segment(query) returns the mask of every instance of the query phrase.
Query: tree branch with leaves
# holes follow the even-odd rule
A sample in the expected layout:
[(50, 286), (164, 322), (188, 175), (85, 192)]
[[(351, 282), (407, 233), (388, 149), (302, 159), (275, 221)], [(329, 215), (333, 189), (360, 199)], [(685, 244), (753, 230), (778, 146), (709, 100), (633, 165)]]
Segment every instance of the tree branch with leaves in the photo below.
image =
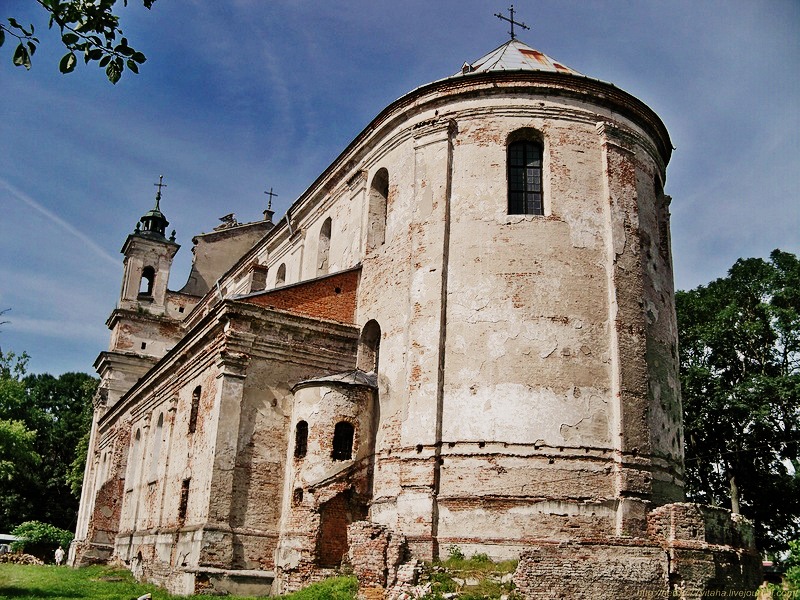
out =
[[(134, 73), (139, 73), (139, 66), (146, 61), (145, 55), (130, 46), (119, 25), (119, 18), (113, 11), (118, 1), (127, 6), (127, 0), (33, 0), (49, 14), (48, 28), (58, 27), (62, 44), (68, 50), (59, 63), (59, 70), (63, 73), (73, 72), (79, 60), (83, 58), (85, 64), (96, 62), (99, 67), (105, 69), (106, 77), (115, 85), (126, 69)], [(40, 41), (35, 35), (35, 25), (23, 26), (17, 19), (10, 17), (7, 24), (0, 22), (0, 47), (9, 36), (15, 38), (17, 43), (12, 60), (14, 65), (30, 69), (33, 57)], [(156, 0), (142, 0), (143, 6), (149, 10)]]

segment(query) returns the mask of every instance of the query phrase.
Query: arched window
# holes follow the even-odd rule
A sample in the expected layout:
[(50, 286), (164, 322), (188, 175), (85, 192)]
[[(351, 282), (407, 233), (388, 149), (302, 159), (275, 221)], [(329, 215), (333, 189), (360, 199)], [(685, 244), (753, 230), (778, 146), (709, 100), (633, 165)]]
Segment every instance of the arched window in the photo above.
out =
[(508, 214), (521, 214), (544, 215), (542, 176), (542, 167), (543, 147), (541, 143), (532, 139), (515, 139), (508, 144), (507, 154), (508, 176)]
[(161, 449), (163, 441), (163, 427), (164, 417), (162, 412), (159, 416), (155, 429), (153, 443), (153, 450), (150, 468), (149, 480), (150, 482), (155, 481), (158, 479), (159, 466), (161, 454)]
[(299, 421), (296, 426), (295, 439), (295, 449), (294, 454), (295, 458), (301, 458), (305, 457), (307, 453), (308, 431), (308, 423), (305, 421)]
[(193, 391), (191, 405), (188, 428), (188, 433), (193, 434), (196, 430), (199, 408), (201, 393), (202, 391), (201, 386), (197, 386)]
[(276, 274), (276, 278), (275, 285), (278, 286), (284, 285), (286, 281), (286, 265), (283, 263), (279, 265)]
[(332, 220), (329, 216), (323, 223), (320, 231), (318, 245), (317, 271), (317, 275), (324, 275), (328, 273), (329, 269), (329, 261), (331, 238)]
[(367, 235), (366, 248), (367, 252), (377, 249), (385, 243), (385, 234), (387, 214), (387, 207), (389, 188), (389, 177), (387, 169), (381, 168), (374, 176), (370, 187), (368, 213)]
[(358, 350), (357, 367), (361, 370), (367, 372), (373, 372), (377, 373), (378, 365), (381, 330), (379, 325), (374, 319), (367, 322), (362, 330), (359, 341)]
[(333, 442), (333, 448), (331, 456), (334, 460), (350, 460), (352, 457), (354, 434), (354, 427), (350, 422), (343, 421), (336, 424), (334, 431)]
[(155, 271), (153, 267), (148, 266), (143, 269), (140, 282), (139, 295), (142, 296), (152, 296), (155, 277)]

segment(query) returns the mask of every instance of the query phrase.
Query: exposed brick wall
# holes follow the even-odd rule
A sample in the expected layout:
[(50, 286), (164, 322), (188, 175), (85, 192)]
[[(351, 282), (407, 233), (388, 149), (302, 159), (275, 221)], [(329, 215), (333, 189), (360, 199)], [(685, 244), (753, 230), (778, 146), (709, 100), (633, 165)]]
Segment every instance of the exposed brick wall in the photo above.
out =
[(659, 547), (618, 546), (605, 544), (584, 545), (573, 542), (553, 545), (541, 545), (523, 552), (513, 581), (521, 594), (525, 599), (586, 599), (625, 600), (631, 597), (654, 598), (665, 598), (668, 582), (668, 567), (666, 553)]
[(375, 587), (386, 588), (394, 585), (397, 581), (397, 571), (399, 567), (408, 557), (408, 548), (405, 537), (392, 531), (386, 527), (365, 521), (359, 521), (349, 525), (347, 532), (349, 547), (349, 561), (358, 580), (361, 588), (371, 588)]
[(245, 298), (242, 301), (266, 307), (289, 311), (308, 316), (326, 319), (344, 323), (353, 323), (355, 318), (356, 296), (360, 275), (360, 268), (315, 279), (311, 281), (293, 285)]
[(528, 599), (585, 598), (626, 599), (632, 597), (693, 599), (715, 594), (739, 597), (753, 595), (760, 582), (760, 558), (752, 542), (752, 527), (747, 521), (724, 510), (684, 503), (676, 503), (657, 508), (648, 515), (648, 537), (632, 539), (615, 538), (577, 541), (559, 544), (544, 542), (524, 552), (514, 576), (514, 581), (521, 594)]
[(317, 563), (323, 567), (334, 567), (339, 565), (348, 552), (348, 525), (357, 520), (363, 519), (366, 515), (366, 507), (354, 497), (349, 490), (335, 496), (320, 508), (320, 528), (317, 546)]
[(92, 518), (88, 539), (92, 542), (102, 544), (113, 544), (118, 530), (122, 504), (123, 490), (125, 480), (117, 477), (112, 477), (101, 486), (96, 495), (95, 508)]

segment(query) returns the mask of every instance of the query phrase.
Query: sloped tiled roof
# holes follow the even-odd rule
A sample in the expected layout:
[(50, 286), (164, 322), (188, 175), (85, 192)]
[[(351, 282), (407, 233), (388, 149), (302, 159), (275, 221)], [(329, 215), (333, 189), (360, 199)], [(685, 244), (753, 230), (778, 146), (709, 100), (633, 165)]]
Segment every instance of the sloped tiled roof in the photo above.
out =
[(562, 64), (541, 52), (516, 39), (512, 39), (484, 56), (471, 63), (465, 63), (461, 71), (457, 75), (480, 72), (523, 70), (529, 70), (568, 73), (578, 75), (582, 74)]

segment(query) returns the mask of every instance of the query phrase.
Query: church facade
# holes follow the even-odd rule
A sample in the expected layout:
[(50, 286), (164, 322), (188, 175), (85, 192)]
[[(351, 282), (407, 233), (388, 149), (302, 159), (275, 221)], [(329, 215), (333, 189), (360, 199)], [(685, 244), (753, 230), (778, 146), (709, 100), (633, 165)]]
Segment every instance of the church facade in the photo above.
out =
[(384, 108), (276, 223), (268, 210), (263, 221), (239, 225), (231, 215), (214, 231), (194, 237), (192, 273), (182, 290), (168, 290), (169, 268), (178, 248), (158, 201), (123, 245), (124, 275), (119, 303), (109, 318), (111, 345), (94, 364), (101, 375), (75, 542), (70, 550), (73, 565), (119, 558), (141, 576), (183, 594), (210, 588), (240, 592), (292, 590), (331, 573), (357, 549), (348, 528), (362, 521), (402, 539), (407, 558), (434, 559), (452, 546), (500, 559), (522, 557), (516, 583), (527, 598), (549, 597), (558, 586), (575, 587), (564, 576), (576, 552), (606, 575), (593, 597), (622, 597), (635, 578), (650, 591), (688, 590), (752, 585), (757, 557), (747, 523), (722, 511), (684, 504), (681, 412), (669, 226), (669, 198), (663, 191), (672, 145), (661, 119), (641, 101), (608, 83), (588, 78), (514, 39), (451, 76), (416, 89)]

